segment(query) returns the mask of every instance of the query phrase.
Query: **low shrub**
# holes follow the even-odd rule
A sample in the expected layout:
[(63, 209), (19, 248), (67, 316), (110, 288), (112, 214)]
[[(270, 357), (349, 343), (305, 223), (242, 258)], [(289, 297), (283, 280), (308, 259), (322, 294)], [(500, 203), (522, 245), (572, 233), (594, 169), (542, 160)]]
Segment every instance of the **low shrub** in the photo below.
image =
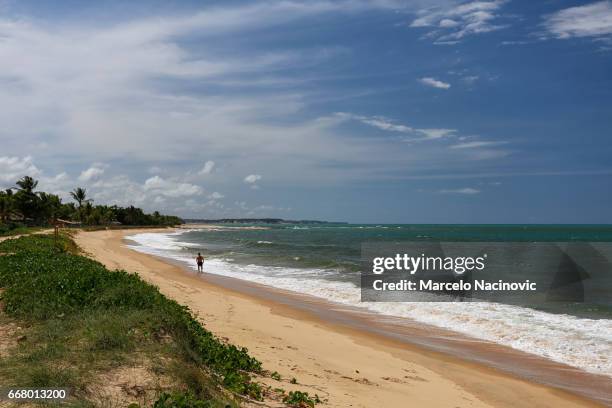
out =
[(153, 405), (154, 408), (212, 408), (215, 406), (211, 401), (207, 401), (196, 398), (193, 394), (189, 393), (163, 393), (159, 398)]
[(283, 402), (288, 405), (294, 407), (303, 408), (314, 407), (316, 404), (321, 402), (321, 401), (316, 393), (314, 397), (310, 397), (307, 392), (297, 391), (291, 391), (283, 398)]

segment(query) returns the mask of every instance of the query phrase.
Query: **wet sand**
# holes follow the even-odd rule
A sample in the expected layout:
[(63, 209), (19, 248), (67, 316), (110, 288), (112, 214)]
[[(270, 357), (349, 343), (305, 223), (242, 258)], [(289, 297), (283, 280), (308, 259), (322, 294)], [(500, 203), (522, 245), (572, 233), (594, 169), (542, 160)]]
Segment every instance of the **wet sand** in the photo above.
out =
[[(210, 331), (237, 345), (247, 347), (253, 355), (263, 362), (264, 368), (279, 372), (283, 378), (281, 382), (270, 379), (263, 380), (274, 387), (304, 390), (328, 400), (326, 406), (341, 407), (401, 407), (408, 406), (431, 407), (563, 407), (612, 405), (612, 378), (591, 374), (508, 348), (400, 319), (377, 316), (329, 302), (235, 279), (212, 275), (199, 276), (187, 269), (163, 259), (133, 251), (125, 246), (124, 237), (140, 232), (136, 230), (81, 232), (75, 237), (80, 247), (111, 269), (125, 269), (158, 286), (164, 294), (191, 308)], [(293, 376), (299, 381), (297, 386), (288, 382)]]

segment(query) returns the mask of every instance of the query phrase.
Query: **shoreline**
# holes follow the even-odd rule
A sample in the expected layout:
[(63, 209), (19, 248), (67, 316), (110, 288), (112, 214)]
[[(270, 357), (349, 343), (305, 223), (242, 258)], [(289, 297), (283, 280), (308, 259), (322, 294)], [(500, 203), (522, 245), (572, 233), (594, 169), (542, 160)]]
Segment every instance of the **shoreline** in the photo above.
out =
[[(285, 378), (295, 375), (301, 387), (316, 394), (329, 399), (329, 406), (401, 406), (409, 399), (419, 406), (517, 406), (516, 395), (522, 395), (523, 406), (599, 406), (611, 403), (609, 387), (612, 382), (608, 377), (593, 375), (504, 347), (459, 336), (449, 331), (435, 331), (417, 324), (406, 328), (405, 322), (385, 318), (375, 324), (364, 319), (361, 311), (352, 311), (335, 304), (300, 295), (215, 275), (199, 276), (167, 260), (128, 249), (122, 241), (139, 230), (80, 232), (75, 238), (80, 247), (113, 270), (119, 268), (138, 273), (145, 280), (158, 286), (163, 293), (199, 313), (207, 327), (217, 335), (239, 346), (246, 346), (271, 371), (277, 371)], [(537, 383), (545, 373), (556, 373), (543, 382), (563, 385), (572, 392)], [(509, 373), (499, 370), (512, 364), (518, 357), (521, 361), (518, 372)], [(279, 386), (274, 380), (264, 379), (264, 383)], [(599, 403), (584, 397), (599, 398)]]

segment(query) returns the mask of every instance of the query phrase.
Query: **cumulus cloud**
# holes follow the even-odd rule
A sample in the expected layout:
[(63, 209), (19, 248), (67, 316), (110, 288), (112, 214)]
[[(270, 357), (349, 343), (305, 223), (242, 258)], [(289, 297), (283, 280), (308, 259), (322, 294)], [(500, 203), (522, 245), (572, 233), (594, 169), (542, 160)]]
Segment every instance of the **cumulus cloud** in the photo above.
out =
[(445, 194), (457, 194), (472, 195), (480, 193), (480, 190), (474, 188), (468, 187), (464, 188), (452, 189), (446, 189), (438, 190), (438, 193)]
[(54, 194), (58, 195), (61, 199), (67, 199), (70, 197), (69, 192), (74, 188), (76, 183), (74, 181), (66, 172), (61, 172), (53, 176), (49, 176), (41, 175), (39, 181), (39, 189)]
[[(156, 211), (182, 215), (203, 216), (234, 217), (256, 215), (272, 215), (281, 211), (289, 211), (288, 207), (268, 205), (257, 205), (249, 206), (244, 202), (238, 202), (233, 206), (224, 204), (225, 195), (217, 191), (207, 194), (201, 186), (187, 182), (188, 176), (167, 178), (156, 175), (148, 178), (143, 182), (137, 181), (125, 174), (110, 176), (104, 172), (95, 177), (82, 180), (78, 177), (72, 177), (66, 172), (61, 172), (54, 175), (45, 175), (33, 162), (32, 157), (0, 157), (0, 187), (6, 175), (8, 188), (22, 175), (36, 176), (40, 183), (38, 189), (59, 195), (64, 201), (73, 201), (68, 193), (78, 185), (86, 188), (89, 196), (98, 204), (128, 206), (132, 205), (144, 208), (147, 211)], [(243, 180), (252, 187), (263, 177), (258, 174), (251, 174)], [(96, 163), (89, 168), (102, 168), (104, 164)]]
[(496, 22), (500, 17), (497, 12), (506, 2), (506, 0), (476, 0), (457, 5), (456, 3), (440, 7), (432, 7), (420, 10), (417, 14), (419, 16), (411, 22), (410, 26), (414, 28), (428, 28), (431, 30), (427, 33), (426, 37), (434, 39), (437, 43), (446, 44), (453, 44), (467, 36), (494, 31), (507, 26)]
[(202, 175), (206, 175), (210, 174), (213, 170), (215, 166), (215, 163), (216, 162), (208, 160), (210, 161), (206, 161), (203, 167), (198, 173), (198, 174)]
[(0, 156), (0, 182), (9, 183), (4, 185), (7, 186), (10, 184), (12, 188), (13, 183), (22, 177), (27, 175), (32, 176), (37, 176), (40, 172), (38, 168), (33, 163), (32, 156), (18, 157)]
[(126, 175), (120, 175), (107, 178), (102, 178), (96, 182), (85, 185), (96, 202), (105, 204), (126, 206), (133, 205), (142, 207), (150, 211), (157, 210), (175, 213), (184, 205), (186, 199), (193, 199), (203, 194), (203, 189), (199, 186), (176, 179), (167, 179), (157, 176), (149, 177), (143, 184), (135, 181)]
[(147, 191), (154, 191), (158, 194), (169, 197), (182, 197), (198, 195), (202, 194), (203, 191), (201, 187), (193, 184), (168, 180), (158, 176), (154, 176), (146, 180), (144, 184), (144, 189)]
[(253, 184), (262, 179), (262, 176), (258, 174), (250, 174), (244, 178), (244, 182), (248, 184)]
[(566, 39), (574, 37), (591, 37), (612, 40), (612, 1), (600, 1), (584, 5), (566, 8), (545, 17), (544, 26), (550, 35), (556, 38), (562, 39)]
[(90, 167), (86, 170), (82, 171), (78, 178), (79, 181), (91, 181), (97, 179), (104, 174), (106, 166), (104, 164), (96, 163)]
[(101, 179), (91, 184), (86, 185), (88, 191), (96, 202), (102, 204), (127, 206), (132, 205), (149, 207), (150, 202), (157, 194), (157, 190), (149, 191), (140, 183), (133, 181), (126, 175), (119, 175), (109, 178)]
[(419, 79), (420, 82), (425, 85), (440, 89), (444, 89), (446, 90), (450, 88), (451, 86), (450, 84), (436, 79), (431, 77), (424, 77)]

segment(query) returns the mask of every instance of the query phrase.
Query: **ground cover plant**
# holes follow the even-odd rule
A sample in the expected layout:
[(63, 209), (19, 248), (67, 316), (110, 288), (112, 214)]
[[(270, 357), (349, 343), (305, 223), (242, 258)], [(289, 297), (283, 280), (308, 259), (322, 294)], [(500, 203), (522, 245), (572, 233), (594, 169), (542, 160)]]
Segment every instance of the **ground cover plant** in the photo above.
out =
[[(262, 373), (261, 364), (244, 349), (222, 342), (200, 324), (188, 309), (162, 295), (155, 287), (124, 271), (109, 271), (102, 264), (80, 255), (73, 241), (62, 235), (57, 240), (51, 235), (34, 235), (0, 242), (0, 278), (2, 319), (11, 319), (23, 327), (23, 333), (10, 356), (0, 359), (0, 374), (6, 386), (37, 387), (63, 386), (71, 388), (71, 403), (76, 406), (99, 405), (91, 385), (130, 362), (142, 359), (160, 382), (156, 391), (157, 406), (235, 406), (243, 399), (261, 399), (262, 389), (252, 378), (253, 374)], [(156, 401), (141, 401), (150, 406)]]

